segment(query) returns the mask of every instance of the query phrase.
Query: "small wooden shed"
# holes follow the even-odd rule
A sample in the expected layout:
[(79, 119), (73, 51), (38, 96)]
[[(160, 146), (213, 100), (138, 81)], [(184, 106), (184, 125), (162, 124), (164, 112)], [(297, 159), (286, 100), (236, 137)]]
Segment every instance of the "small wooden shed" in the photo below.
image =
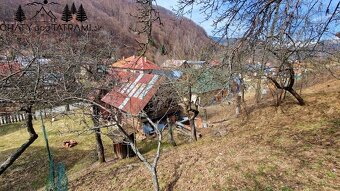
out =
[[(113, 127), (109, 130), (108, 135), (113, 142), (113, 146), (114, 154), (115, 154), (117, 158), (122, 159), (132, 157), (136, 156), (135, 155), (135, 153), (130, 145), (129, 141), (118, 129), (118, 128)], [(124, 129), (129, 135), (129, 139), (133, 141), (136, 146), (136, 142), (135, 131), (131, 128), (124, 128)]]

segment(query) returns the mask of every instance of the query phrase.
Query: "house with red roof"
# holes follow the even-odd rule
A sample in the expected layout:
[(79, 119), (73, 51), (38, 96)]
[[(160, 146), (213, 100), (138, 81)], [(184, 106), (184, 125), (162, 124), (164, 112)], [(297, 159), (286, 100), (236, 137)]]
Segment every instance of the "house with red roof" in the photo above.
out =
[(150, 74), (155, 70), (159, 70), (160, 68), (160, 67), (145, 57), (137, 56), (133, 56), (126, 58), (124, 58), (112, 64), (112, 68), (119, 70), (126, 71), (141, 73), (145, 73)]
[(112, 76), (115, 86), (101, 98), (101, 102), (106, 105), (117, 110), (119, 114), (118, 121), (128, 128), (132, 127), (136, 130), (142, 130), (143, 124), (147, 121), (144, 115), (145, 114), (152, 119), (159, 119), (166, 115), (171, 114), (179, 110), (179, 105), (172, 100), (174, 96), (171, 96), (171, 89), (163, 87), (164, 77), (156, 74), (142, 73), (114, 69), (110, 71), (109, 76)]
[(116, 86), (107, 94), (102, 98), (102, 101), (110, 105), (134, 116), (138, 116), (140, 113), (155, 94), (162, 80), (161, 76), (152, 74), (137, 73), (126, 71), (112, 70), (110, 75), (115, 75), (119, 80)]

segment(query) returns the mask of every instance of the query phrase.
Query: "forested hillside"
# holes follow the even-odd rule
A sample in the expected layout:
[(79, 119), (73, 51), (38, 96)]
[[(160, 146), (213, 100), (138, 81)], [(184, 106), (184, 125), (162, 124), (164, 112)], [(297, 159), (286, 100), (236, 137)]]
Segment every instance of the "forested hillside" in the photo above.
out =
[[(143, 42), (143, 36), (138, 34), (132, 29), (136, 27), (138, 10), (135, 1), (127, 0), (98, 0), (94, 1), (90, 0), (77, 0), (73, 1), (67, 0), (54, 1), (60, 5), (48, 4), (43, 6), (52, 11), (58, 19), (58, 22), (62, 22), (60, 18), (66, 3), (70, 8), (73, 2), (77, 8), (82, 4), (86, 12), (88, 18), (87, 23), (93, 23), (101, 25), (103, 29), (112, 35), (112, 42), (115, 48), (117, 57), (127, 56), (138, 53), (139, 47), (138, 41)], [(161, 24), (155, 21), (152, 33), (153, 41), (148, 55), (150, 59), (159, 59), (159, 57), (194, 58), (199, 58), (203, 48), (211, 42), (204, 29), (199, 26), (190, 20), (185, 18), (178, 18), (173, 12), (161, 7), (157, 7), (161, 20)], [(20, 4), (26, 15), (26, 19), (30, 19), (42, 5), (37, 4), (33, 6), (28, 6), (25, 4), (35, 2), (30, 0), (4, 0), (0, 2), (0, 17), (2, 21), (13, 22), (16, 11)], [(37, 0), (38, 3), (43, 3), (43, 0)], [(53, 1), (49, 1), (51, 4)]]

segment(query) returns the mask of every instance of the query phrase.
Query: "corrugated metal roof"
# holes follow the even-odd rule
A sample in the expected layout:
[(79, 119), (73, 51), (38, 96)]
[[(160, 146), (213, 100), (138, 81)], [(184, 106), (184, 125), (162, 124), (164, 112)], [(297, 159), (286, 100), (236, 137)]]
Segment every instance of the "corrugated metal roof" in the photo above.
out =
[(133, 115), (138, 115), (144, 108), (156, 92), (161, 79), (160, 75), (138, 73), (128, 72), (114, 70), (110, 73), (114, 73), (119, 80), (118, 85), (102, 98), (102, 101), (114, 107)]
[(146, 57), (132, 56), (131, 57), (124, 59), (120, 60), (112, 65), (113, 68), (131, 69), (138, 70), (156, 70), (161, 68), (152, 62), (146, 59)]

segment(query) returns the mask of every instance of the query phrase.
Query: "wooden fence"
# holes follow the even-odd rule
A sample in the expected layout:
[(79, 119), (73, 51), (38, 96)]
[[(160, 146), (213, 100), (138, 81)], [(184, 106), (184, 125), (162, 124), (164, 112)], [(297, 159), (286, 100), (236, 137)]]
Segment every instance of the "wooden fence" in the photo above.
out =
[(8, 114), (9, 113), (1, 115), (0, 116), (0, 125), (9, 124), (23, 121), (27, 118), (26, 117), (25, 113), (12, 113)]

